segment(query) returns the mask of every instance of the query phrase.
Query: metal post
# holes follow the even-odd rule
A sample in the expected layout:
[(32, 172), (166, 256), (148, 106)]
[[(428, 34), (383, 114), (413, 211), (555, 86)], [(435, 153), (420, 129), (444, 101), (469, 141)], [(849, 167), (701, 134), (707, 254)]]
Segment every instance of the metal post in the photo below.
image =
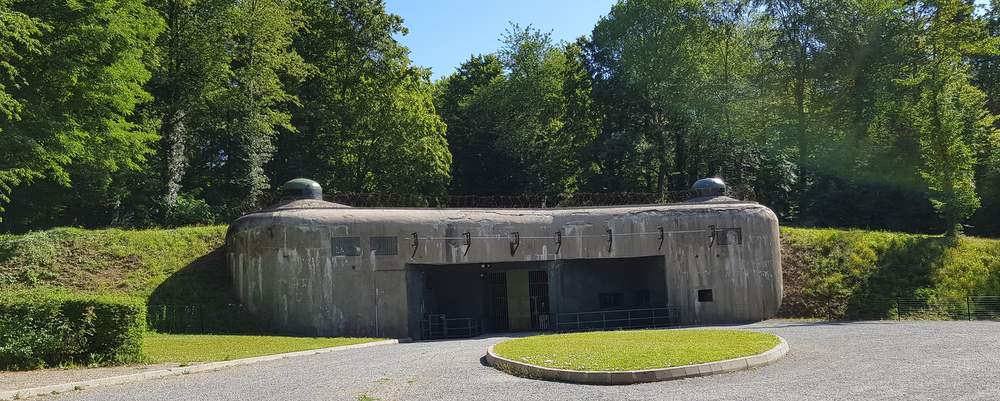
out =
[(898, 297), (894, 299), (894, 301), (896, 305), (897, 315), (897, 321), (900, 321), (902, 313)]
[(971, 308), (971, 296), (967, 296), (967, 310), (968, 320), (970, 321), (974, 320)]

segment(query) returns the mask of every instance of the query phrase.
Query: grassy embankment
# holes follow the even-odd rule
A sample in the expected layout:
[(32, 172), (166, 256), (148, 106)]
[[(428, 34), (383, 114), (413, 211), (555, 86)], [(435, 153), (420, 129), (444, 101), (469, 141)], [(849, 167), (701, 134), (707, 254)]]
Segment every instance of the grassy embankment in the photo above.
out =
[[(253, 318), (230, 306), (239, 302), (232, 293), (221, 247), (224, 241), (226, 226), (212, 226), (159, 230), (90, 230), (63, 228), (20, 235), (0, 235), (0, 292), (23, 290), (39, 293), (54, 292), (122, 296), (136, 299), (147, 305), (199, 305), (206, 332), (251, 332), (258, 330)], [(160, 334), (149, 332), (143, 342), (143, 353), (150, 362), (194, 362), (255, 356), (365, 342), (372, 339), (322, 338), (318, 339), (260, 335), (255, 336)]]
[(583, 371), (616, 371), (654, 369), (689, 365), (738, 358), (758, 354), (771, 349), (779, 344), (779, 339), (771, 334), (739, 330), (638, 330), (578, 333), (535, 336), (506, 341), (496, 345), (494, 350), (498, 355), (513, 360), (538, 366)]
[(1000, 240), (964, 237), (954, 242), (939, 236), (916, 235), (887, 232), (855, 230), (782, 228), (783, 277), (785, 293), (781, 313), (784, 317), (814, 317), (834, 319), (885, 318), (894, 316), (893, 303), (895, 299), (922, 299), (937, 303), (964, 305), (966, 296), (1000, 295)]

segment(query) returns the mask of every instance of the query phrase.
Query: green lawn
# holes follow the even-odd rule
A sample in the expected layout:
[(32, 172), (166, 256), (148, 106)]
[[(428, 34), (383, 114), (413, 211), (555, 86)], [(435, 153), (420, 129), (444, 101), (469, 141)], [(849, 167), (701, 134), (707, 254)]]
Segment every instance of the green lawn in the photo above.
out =
[(356, 344), (382, 340), (374, 338), (316, 338), (273, 336), (239, 335), (192, 335), (147, 333), (143, 341), (143, 351), (149, 363), (175, 362), (179, 363), (219, 361), (274, 354)]
[(630, 331), (595, 332), (536, 336), (506, 341), (496, 345), (494, 351), (502, 357), (534, 365), (554, 368), (587, 371), (614, 371), (652, 369), (688, 365), (729, 359), (753, 355), (767, 351), (779, 344), (779, 338), (770, 334), (737, 330), (644, 330)]

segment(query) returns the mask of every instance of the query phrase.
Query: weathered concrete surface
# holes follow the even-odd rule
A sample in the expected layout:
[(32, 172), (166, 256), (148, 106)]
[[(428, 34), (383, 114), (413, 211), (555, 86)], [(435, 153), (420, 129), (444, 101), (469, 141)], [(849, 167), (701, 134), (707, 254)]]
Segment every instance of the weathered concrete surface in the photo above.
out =
[[(231, 224), (227, 239), (227, 258), (240, 299), (250, 309), (279, 329), (306, 334), (394, 337), (417, 337), (415, 320), (421, 319), (424, 312), (412, 269), (425, 266), (521, 262), (554, 262), (584, 259), (614, 259), (662, 256), (668, 304), (679, 308), (683, 323), (740, 322), (759, 321), (774, 315), (780, 304), (782, 288), (777, 217), (768, 209), (757, 204), (718, 198), (704, 202), (664, 205), (552, 209), (390, 209), (348, 208), (319, 201), (298, 201), (274, 209), (244, 216)], [(372, 237), (395, 238), (394, 255), (376, 255), (371, 246)], [(358, 255), (334, 255), (334, 239), (357, 239)], [(712, 236), (712, 228), (740, 228), (742, 243), (734, 231), (727, 236), (733, 243), (725, 246)], [(713, 302), (697, 302), (698, 289), (713, 289)], [(514, 233), (520, 235), (516, 251), (512, 252)], [(561, 233), (562, 245), (556, 245), (556, 232)], [(412, 247), (412, 233), (417, 233), (416, 247)], [(469, 233), (471, 245), (467, 247), (464, 233)]]

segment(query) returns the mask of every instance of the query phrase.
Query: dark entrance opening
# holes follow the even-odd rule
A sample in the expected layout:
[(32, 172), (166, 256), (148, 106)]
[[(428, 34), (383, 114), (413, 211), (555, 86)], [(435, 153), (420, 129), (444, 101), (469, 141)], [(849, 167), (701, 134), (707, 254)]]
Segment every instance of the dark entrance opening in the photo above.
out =
[(411, 266), (423, 284), (419, 290), (420, 295), (411, 299), (414, 303), (411, 308), (419, 307), (419, 311), (411, 309), (411, 317), (420, 319), (421, 338), (452, 338), (473, 336), (485, 332), (548, 330), (550, 321), (549, 276), (547, 269), (551, 262), (510, 262), (505, 263), (448, 265), (429, 265)]
[(667, 303), (667, 283), (663, 256), (647, 257), (449, 265), (410, 265), (411, 278), (409, 286), (411, 322), (419, 322), (420, 334), (414, 336), (423, 339), (471, 337), (486, 332), (548, 331), (553, 330), (562, 331), (662, 327), (674, 324), (678, 316)]
[(559, 294), (553, 297), (557, 313), (553, 314), (553, 329), (561, 331), (594, 330), (664, 327), (677, 322), (676, 310), (668, 305), (665, 260), (663, 256), (628, 258), (564, 260), (560, 262), (556, 271), (558, 284), (551, 290)]

